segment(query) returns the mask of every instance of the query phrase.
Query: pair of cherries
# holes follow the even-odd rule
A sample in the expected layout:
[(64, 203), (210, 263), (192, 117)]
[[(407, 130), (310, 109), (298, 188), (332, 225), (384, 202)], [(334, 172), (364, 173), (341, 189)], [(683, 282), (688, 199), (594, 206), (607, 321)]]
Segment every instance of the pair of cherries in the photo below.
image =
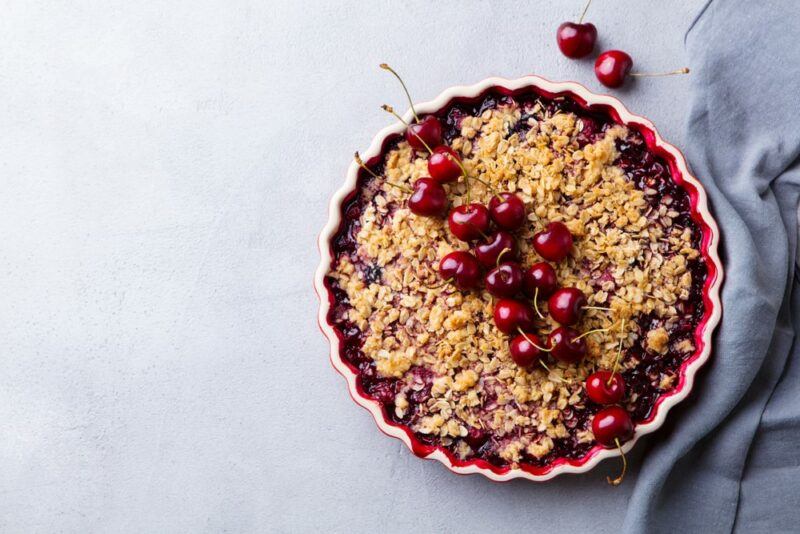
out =
[[(608, 50), (600, 54), (595, 61), (594, 70), (597, 79), (604, 85), (611, 88), (616, 88), (622, 86), (628, 76), (658, 76), (689, 73), (689, 69), (685, 68), (674, 71), (662, 73), (631, 73), (633, 61), (630, 55), (621, 50)], [(562, 53), (569, 58), (582, 58), (592, 53), (597, 39), (597, 28), (591, 23), (582, 23), (591, 1), (589, 0), (586, 5), (580, 18), (577, 23), (569, 22), (562, 23), (557, 29), (557, 43)]]
[(627, 412), (622, 408), (614, 405), (620, 403), (625, 394), (625, 381), (619, 373), (606, 370), (598, 370), (587, 377), (585, 386), (588, 397), (594, 402), (606, 407), (602, 409), (594, 416), (592, 424), (594, 434), (598, 442), (607, 447), (614, 446), (616, 440), (625, 441), (631, 437), (633, 430), (632, 420)]

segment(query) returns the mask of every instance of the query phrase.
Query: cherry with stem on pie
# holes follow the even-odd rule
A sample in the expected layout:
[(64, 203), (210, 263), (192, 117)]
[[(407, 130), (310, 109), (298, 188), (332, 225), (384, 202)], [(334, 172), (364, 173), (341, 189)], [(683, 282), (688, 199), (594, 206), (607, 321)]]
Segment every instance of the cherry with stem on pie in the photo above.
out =
[(489, 235), (485, 240), (474, 247), (475, 256), (484, 267), (489, 268), (496, 266), (500, 256), (502, 254), (510, 260), (516, 260), (518, 257), (518, 247), (515, 239), (510, 233), (501, 230)]
[(462, 241), (469, 242), (485, 237), (490, 227), (490, 218), (489, 211), (483, 204), (477, 203), (470, 203), (458, 206), (452, 209), (448, 217), (448, 225), (452, 234)]
[(601, 410), (594, 415), (592, 422), (592, 431), (598, 443), (607, 448), (611, 448), (615, 447), (619, 450), (623, 463), (622, 473), (616, 479), (607, 478), (608, 483), (615, 486), (622, 482), (627, 468), (627, 460), (620, 444), (631, 438), (634, 432), (633, 423), (627, 411), (619, 406), (611, 406)]
[(361, 158), (358, 152), (355, 152), (354, 159), (359, 166), (376, 179), (381, 180), (388, 185), (410, 194), (408, 201), (409, 210), (416, 215), (432, 217), (436, 217), (443, 216), (447, 209), (448, 203), (446, 192), (441, 184), (429, 178), (425, 177), (418, 179), (413, 185), (413, 190), (401, 185), (392, 183), (378, 175), (367, 166)]
[(439, 269), (440, 275), (447, 280), (451, 280), (458, 289), (465, 290), (477, 288), (480, 283), (481, 268), (476, 258), (468, 252), (464, 251), (455, 251), (446, 255), (440, 260)]
[(442, 125), (439, 119), (432, 115), (428, 115), (421, 120), (415, 109), (409, 92), (402, 78), (386, 63), (381, 63), (380, 68), (388, 71), (395, 76), (400, 83), (407, 97), (415, 121), (407, 126), (405, 138), (411, 147), (417, 150), (422, 150), (430, 146), (435, 146), (441, 144), (442, 140)]

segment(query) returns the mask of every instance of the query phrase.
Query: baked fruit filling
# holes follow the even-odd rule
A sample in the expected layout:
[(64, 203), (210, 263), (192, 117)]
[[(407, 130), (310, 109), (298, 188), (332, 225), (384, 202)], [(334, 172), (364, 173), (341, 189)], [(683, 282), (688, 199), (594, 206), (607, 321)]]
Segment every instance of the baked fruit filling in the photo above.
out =
[[(436, 149), (398, 135), (386, 141), (380, 156), (364, 163), (356, 191), (342, 206), (342, 224), (332, 241), (334, 256), (326, 282), (334, 299), (328, 319), (341, 338), (341, 357), (353, 368), (362, 391), (384, 407), (387, 419), (408, 428), (422, 444), (444, 448), (459, 460), (483, 459), (496, 467), (545, 466), (560, 458), (579, 459), (596, 445), (614, 446), (614, 438), (630, 438), (630, 427), (609, 434), (609, 425), (639, 423), (649, 418), (656, 402), (679, 384), (681, 364), (696, 351), (694, 334), (703, 315), (702, 287), (708, 270), (699, 252), (701, 232), (691, 215), (688, 194), (671, 179), (669, 165), (647, 148), (641, 133), (616, 123), (605, 113), (586, 111), (568, 97), (547, 98), (532, 92), (511, 97), (491, 92), (474, 102), (457, 102), (435, 115), (441, 126), (441, 144), (450, 148), (464, 167), (444, 180), (431, 179)], [(447, 194), (423, 198), (417, 191), (424, 186)]]

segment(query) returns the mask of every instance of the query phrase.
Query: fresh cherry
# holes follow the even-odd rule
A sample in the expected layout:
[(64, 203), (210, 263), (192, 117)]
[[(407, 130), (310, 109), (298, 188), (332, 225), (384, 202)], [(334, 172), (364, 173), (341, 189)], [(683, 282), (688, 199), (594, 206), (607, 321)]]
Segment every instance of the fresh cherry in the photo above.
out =
[(625, 392), (625, 382), (621, 375), (607, 370), (600, 370), (591, 374), (586, 380), (586, 391), (589, 398), (596, 403), (603, 405), (616, 404), (620, 402), (624, 396)]
[(512, 231), (517, 229), (523, 225), (526, 219), (526, 212), (524, 202), (515, 194), (505, 192), (499, 195), (502, 200), (496, 195), (492, 197), (489, 203), (489, 210), (493, 221), (501, 228)]
[(533, 244), (534, 248), (538, 254), (547, 260), (557, 262), (562, 260), (568, 255), (573, 244), (573, 239), (571, 234), (565, 224), (556, 221), (549, 223), (545, 229), (535, 234), (533, 240)]
[(523, 273), (521, 268), (517, 263), (511, 262), (506, 262), (500, 264), (486, 274), (485, 281), (485, 285), (488, 292), (494, 296), (499, 297), (512, 297), (520, 291), (523, 280)]
[(439, 266), (440, 276), (446, 280), (451, 280), (458, 289), (465, 290), (471, 289), (479, 286), (481, 270), (480, 265), (473, 255), (468, 252), (462, 251), (454, 251), (443, 257)]
[(567, 288), (560, 288), (551, 295), (548, 301), (548, 306), (549, 312), (552, 318), (559, 323), (566, 326), (571, 326), (578, 322), (582, 314), (583, 308), (586, 304), (587, 300), (583, 292), (573, 287)]
[(447, 195), (442, 185), (438, 182), (428, 177), (424, 177), (417, 180), (414, 184), (414, 188), (412, 193), (408, 200), (408, 205), (411, 212), (417, 215), (424, 216), (443, 216), (446, 212), (448, 205)]
[[(518, 259), (518, 249), (516, 241), (510, 233), (503, 231), (498, 231), (488, 237), (486, 241), (475, 246), (475, 254), (479, 262), (485, 267), (490, 268), (495, 266), (501, 253), (503, 254), (502, 259), (513, 260)], [(503, 253), (504, 250), (508, 251)]]
[(548, 337), (548, 342), (551, 349), (551, 355), (556, 359), (568, 363), (574, 363), (580, 360), (585, 356), (587, 348), (586, 347), (585, 339), (580, 337), (579, 333), (573, 329), (568, 327), (562, 326), (552, 331)]
[(617, 447), (616, 440), (623, 442), (631, 438), (634, 430), (632, 421), (627, 411), (618, 406), (612, 406), (603, 409), (596, 413), (592, 421), (592, 431), (597, 442), (606, 447)]
[(426, 145), (429, 147), (439, 146), (442, 142), (442, 126), (440, 120), (433, 115), (429, 115), (424, 118), (408, 125), (405, 135), (406, 140), (413, 149), (420, 151), (427, 151)]
[(540, 262), (533, 265), (526, 270), (523, 275), (523, 288), (526, 294), (532, 298), (536, 297), (545, 299), (551, 296), (557, 288), (557, 277), (554, 268), (549, 264), (545, 262)]
[(523, 335), (521, 334), (514, 337), (509, 346), (509, 350), (513, 360), (519, 367), (526, 367), (538, 361), (542, 355), (540, 338), (532, 333), (526, 333)]
[(581, 23), (565, 22), (558, 27), (557, 34), (557, 42), (560, 49), (565, 56), (572, 58), (580, 58), (586, 56), (592, 52), (597, 38), (597, 28), (591, 23)]
[(597, 38), (597, 29), (592, 23), (582, 23), (591, 2), (590, 0), (586, 4), (578, 22), (579, 23), (567, 22), (563, 23), (558, 27), (557, 34), (557, 42), (560, 49), (565, 56), (572, 58), (578, 58), (586, 56), (592, 52)]
[(441, 145), (434, 149), (428, 160), (428, 171), (432, 178), (442, 183), (450, 183), (458, 180), (462, 173), (459, 156), (449, 146)]
[(622, 86), (628, 76), (637, 77), (669, 76), (679, 74), (687, 74), (691, 71), (687, 68), (666, 72), (650, 73), (630, 72), (633, 64), (632, 59), (630, 55), (620, 50), (610, 50), (600, 54), (596, 60), (594, 69), (596, 76), (601, 83), (608, 87), (614, 88)]
[(494, 320), (495, 324), (500, 331), (506, 334), (518, 333), (519, 329), (525, 331), (532, 330), (535, 325), (535, 311), (528, 305), (519, 301), (510, 299), (500, 299), (496, 304), (494, 310)]
[(483, 204), (476, 203), (472, 203), (467, 205), (461, 205), (451, 210), (448, 219), (448, 224), (451, 232), (459, 239), (463, 241), (472, 241), (484, 236), (489, 229), (490, 224), (489, 211)]
[(601, 83), (606, 86), (612, 88), (620, 87), (624, 82), (632, 67), (633, 63), (632, 59), (630, 55), (620, 50), (610, 50), (602, 53), (597, 57), (594, 68), (596, 76)]

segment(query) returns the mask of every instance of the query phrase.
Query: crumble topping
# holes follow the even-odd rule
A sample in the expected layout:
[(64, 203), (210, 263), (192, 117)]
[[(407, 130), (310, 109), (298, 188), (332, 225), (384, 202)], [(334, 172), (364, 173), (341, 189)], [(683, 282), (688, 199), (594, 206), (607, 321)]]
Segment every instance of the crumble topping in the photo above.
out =
[[(359, 369), (376, 384), (374, 391), (397, 421), (409, 426), (424, 442), (447, 447), (461, 459), (479, 455), (497, 464), (542, 463), (555, 454), (579, 456), (594, 443), (588, 416), (598, 409), (585, 397), (584, 379), (596, 369), (611, 369), (621, 346), (623, 371), (633, 390), (627, 402), (639, 421), (646, 416), (656, 396), (674, 387), (680, 360), (668, 356), (670, 345), (682, 358), (694, 352), (691, 334), (697, 284), (699, 231), (686, 216), (688, 207), (677, 191), (663, 191), (632, 169), (620, 147), (643, 146), (640, 135), (614, 123), (587, 135), (592, 120), (573, 111), (535, 101), (508, 100), (473, 115), (465, 114), (454, 124), (450, 146), (461, 155), (469, 176), (477, 177), (497, 191), (513, 191), (527, 204), (528, 224), (517, 234), (522, 266), (542, 261), (531, 245), (533, 234), (552, 221), (564, 222), (576, 240), (569, 258), (554, 265), (561, 286), (574, 286), (586, 294), (589, 306), (606, 307), (611, 311), (588, 309), (576, 327), (582, 331), (608, 329), (587, 336), (587, 357), (577, 364), (551, 363), (550, 369), (517, 367), (508, 353), (509, 338), (492, 323), (493, 297), (484, 290), (463, 293), (442, 281), (437, 273), (439, 259), (453, 250), (468, 250), (468, 246), (451, 235), (444, 219), (414, 216), (405, 205), (406, 192), (377, 180), (362, 190), (363, 209), (358, 217), (352, 252), (338, 255), (328, 278), (343, 292), (345, 305), (336, 320), (356, 326), (361, 336)], [(416, 152), (402, 140), (384, 155), (383, 174), (388, 182), (406, 187), (427, 174), (427, 154)], [(488, 203), (493, 193), (477, 179), (448, 185), (451, 207), (473, 201)], [(540, 332), (546, 333), (558, 326), (547, 314)], [(663, 357), (660, 369), (653, 358)], [(538, 303), (544, 314), (546, 300)]]

